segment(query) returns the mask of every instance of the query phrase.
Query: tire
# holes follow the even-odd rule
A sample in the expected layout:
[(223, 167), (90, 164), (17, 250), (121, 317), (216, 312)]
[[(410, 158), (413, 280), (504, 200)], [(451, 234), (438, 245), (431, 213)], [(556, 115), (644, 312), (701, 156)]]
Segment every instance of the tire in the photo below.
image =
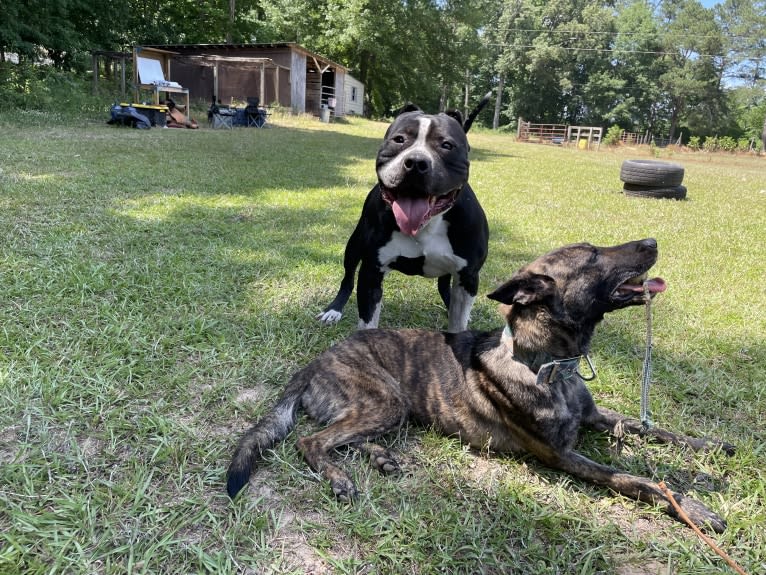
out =
[(687, 188), (682, 185), (667, 187), (649, 187), (641, 185), (630, 184), (626, 183), (623, 188), (625, 196), (651, 198), (664, 198), (680, 200), (685, 199), (687, 194)]
[(673, 163), (654, 160), (625, 160), (622, 164), (620, 174), (620, 180), (627, 184), (652, 187), (663, 187), (668, 188), (681, 185), (684, 175), (684, 170), (683, 166)]

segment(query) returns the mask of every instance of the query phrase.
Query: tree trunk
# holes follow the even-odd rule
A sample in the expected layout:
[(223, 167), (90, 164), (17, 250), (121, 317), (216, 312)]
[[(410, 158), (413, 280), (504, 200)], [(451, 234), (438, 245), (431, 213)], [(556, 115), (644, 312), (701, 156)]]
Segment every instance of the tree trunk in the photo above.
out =
[(370, 117), (373, 112), (380, 114), (380, 110), (375, 110), (373, 106), (373, 80), (371, 77), (371, 71), (374, 67), (374, 63), (376, 59), (376, 55), (366, 51), (361, 51), (359, 74), (358, 80), (364, 85), (364, 110), (363, 112), (365, 117)]
[(499, 76), (494, 113), (493, 118), (493, 130), (497, 130), (499, 127), (500, 114), (502, 101), (502, 95), (504, 87), (504, 74), (501, 73)]
[(674, 137), (678, 122), (678, 108), (676, 105), (673, 109), (671, 116), (670, 123), (668, 138), (671, 142)]
[(469, 104), (470, 82), (470, 70), (466, 68), (465, 77), (464, 100), (464, 109), (463, 113), (464, 117), (467, 117), (469, 113)]
[(764, 116), (764, 120), (762, 132), (761, 136), (762, 142), (762, 153), (766, 154), (766, 116)]
[(226, 43), (232, 43), (233, 39), (233, 32), (235, 17), (236, 8), (235, 7), (236, 0), (229, 0), (229, 25), (226, 36)]
[(443, 82), (441, 92), (439, 104), (439, 112), (445, 112), (449, 105), (448, 95), (447, 92), (448, 88), (447, 87), (446, 82)]

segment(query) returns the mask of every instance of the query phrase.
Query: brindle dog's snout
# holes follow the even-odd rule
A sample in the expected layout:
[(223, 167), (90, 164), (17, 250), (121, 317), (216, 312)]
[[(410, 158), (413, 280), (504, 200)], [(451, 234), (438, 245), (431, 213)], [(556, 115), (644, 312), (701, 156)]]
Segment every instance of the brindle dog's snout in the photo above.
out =
[(641, 240), (639, 244), (641, 248), (653, 250), (657, 250), (658, 246), (656, 239), (652, 238), (646, 238), (648, 239)]

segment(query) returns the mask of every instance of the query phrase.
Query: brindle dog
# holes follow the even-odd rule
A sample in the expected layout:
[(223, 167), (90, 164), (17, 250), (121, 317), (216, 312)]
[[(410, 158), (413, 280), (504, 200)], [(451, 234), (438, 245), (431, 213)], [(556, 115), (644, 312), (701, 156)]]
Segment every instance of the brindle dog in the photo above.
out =
[[(546, 254), (521, 269), (488, 297), (499, 302), (507, 327), (493, 331), (466, 331), (454, 334), (419, 330), (361, 330), (328, 350), (294, 375), (275, 407), (260, 419), (241, 439), (228, 470), (228, 493), (233, 499), (243, 488), (264, 451), (285, 438), (295, 424), (299, 407), (327, 428), (298, 440), (298, 446), (311, 467), (328, 479), (337, 497), (351, 499), (358, 493), (349, 476), (332, 462), (329, 453), (338, 446), (351, 445), (370, 455), (373, 466), (386, 473), (400, 470), (390, 452), (370, 441), (401, 426), (407, 418), (457, 437), (473, 447), (501, 452), (529, 452), (547, 465), (633, 498), (655, 504), (676, 518), (673, 507), (655, 482), (595, 462), (573, 450), (581, 427), (610, 432), (620, 423), (627, 433), (643, 433), (660, 442), (682, 444), (698, 449), (716, 447), (732, 453), (733, 447), (725, 443), (687, 437), (656, 428), (644, 432), (639, 422), (596, 406), (577, 369), (581, 357), (587, 353), (595, 327), (607, 312), (644, 303), (644, 283), (652, 295), (666, 288), (661, 278), (646, 280), (646, 273), (657, 260), (657, 242), (650, 238), (613, 247), (596, 247), (589, 244), (569, 245)], [(697, 525), (721, 532), (727, 523), (696, 500), (676, 494), (680, 506)]]

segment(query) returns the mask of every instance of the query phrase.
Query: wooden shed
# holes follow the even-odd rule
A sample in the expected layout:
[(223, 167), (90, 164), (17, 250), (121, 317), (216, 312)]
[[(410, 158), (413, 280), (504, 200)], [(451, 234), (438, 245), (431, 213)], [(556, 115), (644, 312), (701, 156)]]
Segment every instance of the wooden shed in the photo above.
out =
[[(264, 43), (260, 44), (183, 44), (143, 46), (172, 53), (171, 60), (172, 80), (188, 89), (192, 99), (209, 103), (214, 99), (228, 105), (233, 99), (240, 102), (257, 97), (261, 105), (268, 106), (276, 104), (292, 109), (296, 113), (318, 114), (322, 106), (329, 106), (337, 117), (350, 113), (361, 113), (358, 103), (363, 102), (363, 86), (349, 75), (347, 68), (309, 51), (296, 43)], [(347, 101), (352, 94), (357, 101)], [(353, 83), (354, 90), (348, 88)]]
[(347, 74), (345, 75), (345, 114), (364, 115), (364, 85), (355, 78)]

